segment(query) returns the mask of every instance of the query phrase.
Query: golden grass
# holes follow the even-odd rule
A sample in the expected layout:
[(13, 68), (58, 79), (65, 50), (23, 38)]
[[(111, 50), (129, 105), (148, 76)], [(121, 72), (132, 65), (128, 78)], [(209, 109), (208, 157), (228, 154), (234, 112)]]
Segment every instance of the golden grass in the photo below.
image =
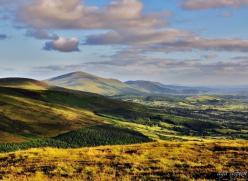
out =
[(36, 83), (37, 84), (30, 82), (24, 82), (26, 83), (17, 84), (19, 83), (14, 84), (10, 84), (6, 83), (7, 84), (1, 84), (1, 87), (17, 88), (18, 88), (30, 90), (48, 90), (49, 86), (44, 83), (43, 85), (41, 81), (40, 84)]
[(242, 141), (205, 140), (203, 140), (205, 141), (172, 142), (166, 141), (135, 145), (119, 146), (105, 146), (93, 148), (71, 149), (55, 149), (49, 148), (35, 149), (31, 149), (27, 151), (20, 151), (13, 153), (0, 154), (0, 177), (4, 180), (96, 180), (104, 180), (108, 181), (115, 180), (190, 180), (217, 179), (217, 173), (223, 172), (227, 172), (231, 173), (236, 172), (246, 172), (248, 168), (248, 141)]

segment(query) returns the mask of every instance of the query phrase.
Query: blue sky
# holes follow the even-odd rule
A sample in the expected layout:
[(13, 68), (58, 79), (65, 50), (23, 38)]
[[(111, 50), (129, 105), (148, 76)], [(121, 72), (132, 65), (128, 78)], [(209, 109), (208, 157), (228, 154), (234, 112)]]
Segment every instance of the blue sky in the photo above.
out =
[(124, 81), (142, 79), (162, 82), (168, 84), (199, 85), (248, 85), (248, 67), (248, 25), (245, 21), (248, 17), (248, 0), (218, 1), (211, 0), (207, 1), (199, 0), (173, 0), (169, 1), (161, 0), (87, 0), (83, 1), (77, 0), (60, 0), (56, 1), (42, 0), (14, 0), (10, 2), (6, 0), (0, 0), (0, 77), (28, 77), (42, 80), (53, 76), (74, 71), (84, 71), (101, 76), (115, 78)]

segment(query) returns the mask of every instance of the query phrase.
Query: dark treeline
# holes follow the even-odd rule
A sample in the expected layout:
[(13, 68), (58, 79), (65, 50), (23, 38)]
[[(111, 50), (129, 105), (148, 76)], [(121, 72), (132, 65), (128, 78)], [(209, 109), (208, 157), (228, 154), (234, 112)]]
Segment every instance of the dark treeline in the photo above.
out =
[(132, 144), (148, 142), (152, 140), (142, 134), (125, 128), (121, 128), (109, 125), (99, 125), (97, 126), (89, 127), (63, 134), (53, 138), (35, 139), (31, 141), (22, 143), (16, 143), (0, 144), (0, 152), (8, 152), (32, 148), (46, 147), (65, 148), (72, 148), (85, 147), (105, 145), (117, 145)]

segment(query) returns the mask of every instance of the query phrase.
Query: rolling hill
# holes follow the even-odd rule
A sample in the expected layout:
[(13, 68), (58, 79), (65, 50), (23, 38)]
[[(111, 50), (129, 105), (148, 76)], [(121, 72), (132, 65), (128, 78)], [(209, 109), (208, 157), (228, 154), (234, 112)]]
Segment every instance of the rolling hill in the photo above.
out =
[(158, 82), (157, 82), (139, 80), (137, 81), (129, 81), (125, 82), (125, 83), (134, 88), (138, 90), (147, 94), (194, 94), (205, 93), (209, 91), (206, 89), (194, 87), (179, 86), (173, 85), (165, 85)]
[(72, 131), (92, 126), (106, 124), (107, 118), (99, 115), (103, 114), (124, 119), (134, 120), (138, 117), (145, 117), (150, 113), (145, 113), (145, 107), (137, 104), (132, 104), (116, 100), (110, 99), (100, 95), (85, 92), (70, 90), (63, 88), (49, 86), (45, 83), (31, 79), (15, 78), (9, 78), (5, 79), (0, 79), (0, 106), (0, 143), (17, 142), (22, 142), (29, 141), (33, 139), (54, 137)]
[(109, 79), (103, 78), (83, 72), (73, 72), (68, 74), (62, 75), (45, 81), (49, 84), (76, 90), (95, 93), (103, 95), (107, 95), (109, 96), (121, 94), (133, 94), (140, 93), (139, 91), (124, 83), (118, 80), (114, 79)]
[(170, 93), (174, 93), (175, 91), (175, 90), (170, 88), (166, 88), (163, 84), (156, 82), (147, 81), (143, 81), (139, 80), (141, 81), (130, 81), (124, 82), (127, 84), (139, 90), (148, 94), (152, 94), (150, 93), (157, 94)]
[(40, 81), (32, 79), (26, 78), (3, 78), (1, 79), (0, 80), (0, 86), (3, 87), (9, 87), (25, 89), (36, 90), (46, 90), (50, 87), (47, 83)]

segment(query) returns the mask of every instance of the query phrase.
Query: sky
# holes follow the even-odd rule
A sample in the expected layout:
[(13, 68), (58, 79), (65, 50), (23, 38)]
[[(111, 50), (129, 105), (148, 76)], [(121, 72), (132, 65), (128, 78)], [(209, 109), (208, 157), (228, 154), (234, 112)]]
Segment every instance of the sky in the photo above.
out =
[(161, 82), (165, 84), (173, 84), (203, 86), (219, 86), (248, 85), (248, 0), (135, 0), (16, 0), (0, 0), (0, 77), (24, 77), (42, 80), (55, 76), (76, 71), (82, 71), (109, 78), (115, 78), (123, 81), (132, 80), (147, 80)]

